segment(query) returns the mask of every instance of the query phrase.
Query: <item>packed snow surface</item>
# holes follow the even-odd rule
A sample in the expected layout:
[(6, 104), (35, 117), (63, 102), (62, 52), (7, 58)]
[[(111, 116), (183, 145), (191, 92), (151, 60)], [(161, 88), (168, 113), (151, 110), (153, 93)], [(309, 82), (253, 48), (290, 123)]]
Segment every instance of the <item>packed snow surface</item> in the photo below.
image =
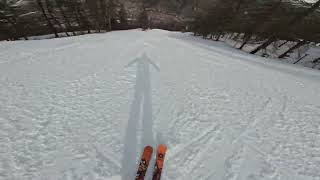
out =
[[(157, 30), (145, 31), (131, 30), (56, 39), (32, 41), (0, 42), (0, 179), (9, 180), (97, 180), (113, 179), (133, 180), (137, 165), (137, 161), (145, 144), (151, 144), (155, 149), (158, 143), (165, 143), (168, 148), (162, 180), (320, 180), (320, 73), (310, 69), (256, 57), (233, 49), (221, 43), (205, 41), (187, 34)], [(152, 168), (149, 168), (148, 174), (149, 180)]]

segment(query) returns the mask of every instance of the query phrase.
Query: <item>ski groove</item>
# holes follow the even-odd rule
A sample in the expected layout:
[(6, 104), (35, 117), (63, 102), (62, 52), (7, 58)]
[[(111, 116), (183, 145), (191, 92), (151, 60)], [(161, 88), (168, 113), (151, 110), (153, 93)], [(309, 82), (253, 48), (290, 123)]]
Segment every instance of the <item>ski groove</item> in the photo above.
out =
[(252, 122), (249, 123), (245, 129), (246, 130), (244, 130), (232, 141), (232, 145), (233, 144), (243, 137), (246, 133), (257, 125), (262, 119), (258, 119), (258, 115), (262, 112), (265, 111), (265, 110), (271, 102), (273, 100), (270, 98), (268, 98), (262, 105), (261, 107), (253, 117), (250, 118), (253, 119)]

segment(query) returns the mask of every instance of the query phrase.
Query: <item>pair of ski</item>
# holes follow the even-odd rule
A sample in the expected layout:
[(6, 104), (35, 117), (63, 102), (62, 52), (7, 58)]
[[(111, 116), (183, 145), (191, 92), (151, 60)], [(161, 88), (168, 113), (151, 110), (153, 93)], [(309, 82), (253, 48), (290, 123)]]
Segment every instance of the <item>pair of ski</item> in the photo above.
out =
[[(146, 146), (142, 154), (139, 165), (135, 180), (144, 180), (150, 161), (152, 157), (153, 149), (151, 146)], [(152, 180), (160, 180), (161, 176), (162, 168), (163, 170), (164, 160), (167, 148), (165, 145), (161, 144), (160, 144), (157, 149), (156, 155), (156, 159), (154, 168)]]

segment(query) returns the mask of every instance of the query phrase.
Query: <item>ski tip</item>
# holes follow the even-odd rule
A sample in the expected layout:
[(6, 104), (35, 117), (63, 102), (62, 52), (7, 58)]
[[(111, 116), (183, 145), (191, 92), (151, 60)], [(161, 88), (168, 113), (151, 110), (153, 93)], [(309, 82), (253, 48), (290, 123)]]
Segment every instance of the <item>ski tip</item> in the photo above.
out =
[(144, 150), (147, 150), (152, 151), (154, 149), (150, 146), (145, 146)]
[(150, 158), (153, 152), (153, 148), (150, 146), (146, 146), (143, 151), (143, 156), (148, 159), (149, 159), (149, 156)]
[(142, 159), (146, 160), (148, 163), (150, 160), (153, 152), (153, 148), (150, 146), (146, 146), (143, 151), (141, 158)]
[(163, 144), (159, 144), (158, 147), (159, 150), (167, 150), (167, 146)]

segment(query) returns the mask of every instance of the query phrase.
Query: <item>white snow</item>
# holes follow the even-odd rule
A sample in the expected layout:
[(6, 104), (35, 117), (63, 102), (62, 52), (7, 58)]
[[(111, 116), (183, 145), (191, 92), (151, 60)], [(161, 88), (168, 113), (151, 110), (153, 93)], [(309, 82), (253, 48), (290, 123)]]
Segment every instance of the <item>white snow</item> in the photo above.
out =
[(32, 41), (0, 42), (0, 179), (67, 180), (76, 179), (91, 180), (114, 179), (133, 180), (138, 158), (144, 145), (164, 143), (168, 146), (168, 150), (162, 180), (279, 180), (320, 180), (320, 72), (306, 68), (252, 56), (221, 43), (202, 40), (186, 34), (156, 30), (145, 31), (131, 30), (56, 39)]

